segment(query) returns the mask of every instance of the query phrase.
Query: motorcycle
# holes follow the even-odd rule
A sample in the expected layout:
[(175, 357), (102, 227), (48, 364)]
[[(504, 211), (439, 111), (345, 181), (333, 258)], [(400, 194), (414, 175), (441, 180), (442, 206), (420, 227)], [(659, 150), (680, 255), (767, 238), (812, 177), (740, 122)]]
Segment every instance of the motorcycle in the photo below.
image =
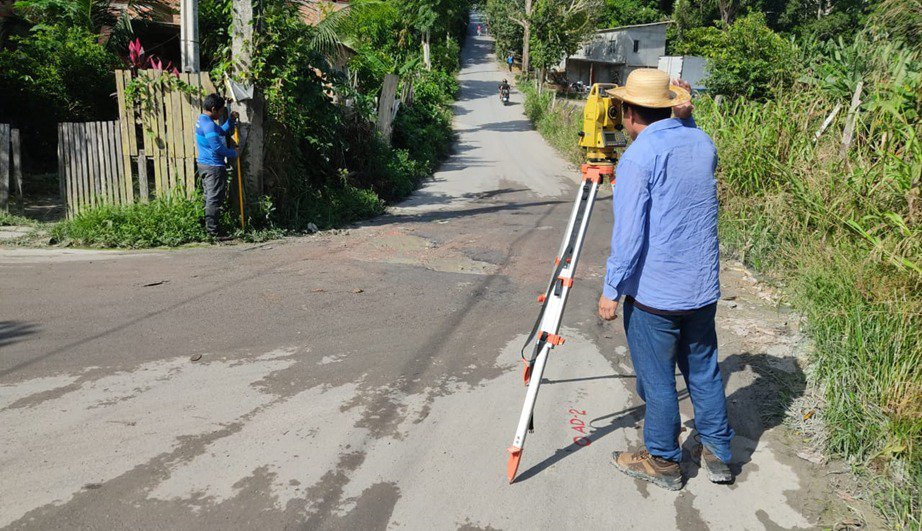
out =
[(510, 100), (510, 90), (507, 88), (503, 88), (500, 92), (500, 98), (504, 105), (508, 105)]

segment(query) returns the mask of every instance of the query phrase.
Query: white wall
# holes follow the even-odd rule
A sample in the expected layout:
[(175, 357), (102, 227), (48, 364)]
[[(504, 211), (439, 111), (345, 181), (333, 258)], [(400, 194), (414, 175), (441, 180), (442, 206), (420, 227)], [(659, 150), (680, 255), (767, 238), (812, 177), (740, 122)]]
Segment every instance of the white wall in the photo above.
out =
[[(571, 57), (578, 59), (609, 63), (624, 64), (635, 67), (657, 67), (659, 57), (665, 55), (667, 23), (646, 25), (630, 26), (619, 29), (599, 32)], [(634, 51), (634, 40), (638, 43), (637, 52)]]
[(706, 78), (708, 74), (707, 69), (707, 61), (705, 58), (696, 56), (664, 56), (659, 59), (658, 68), (663, 71), (668, 73), (671, 78), (681, 78), (689, 82), (694, 90), (707, 90), (703, 82)]

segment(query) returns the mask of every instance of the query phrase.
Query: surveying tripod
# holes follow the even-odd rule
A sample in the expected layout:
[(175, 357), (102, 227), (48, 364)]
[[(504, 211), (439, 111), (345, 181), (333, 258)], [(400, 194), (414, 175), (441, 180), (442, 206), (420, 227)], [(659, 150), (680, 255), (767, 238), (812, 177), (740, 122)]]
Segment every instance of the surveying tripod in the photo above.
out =
[[(507, 474), (510, 484), (514, 480), (521, 458), (527, 433), (534, 432), (533, 413), (542, 377), (551, 349), (564, 343), (565, 339), (558, 335), (569, 291), (573, 285), (575, 272), (599, 186), (605, 178), (615, 185), (614, 169), (617, 158), (615, 150), (626, 145), (619, 104), (604, 91), (616, 86), (609, 84), (594, 84), (589, 93), (584, 111), (584, 121), (579, 143), (587, 152), (586, 163), (581, 166), (582, 177), (561, 245), (555, 259), (555, 267), (545, 293), (537, 298), (542, 305), (534, 326), (521, 351), (524, 364), (523, 379), (527, 389), (524, 405), (518, 423), (507, 466)], [(533, 342), (532, 354), (526, 358), (525, 351)]]

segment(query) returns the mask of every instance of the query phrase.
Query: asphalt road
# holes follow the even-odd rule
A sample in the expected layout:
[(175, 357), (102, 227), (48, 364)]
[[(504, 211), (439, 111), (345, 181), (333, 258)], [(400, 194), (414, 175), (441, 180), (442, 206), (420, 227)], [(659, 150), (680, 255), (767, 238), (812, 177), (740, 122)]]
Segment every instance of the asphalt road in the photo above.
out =
[[(530, 128), (515, 90), (509, 107), (497, 98), (498, 70), (488, 37), (470, 37), (465, 47), (460, 97), (455, 108), (459, 145), (439, 173), (414, 196), (375, 221), (343, 231), (256, 245), (129, 253), (2, 249), (0, 260), (0, 528), (125, 528), (522, 529), (526, 528), (749, 529), (806, 528), (830, 522), (828, 495), (812, 464), (797, 458), (778, 426), (782, 418), (773, 403), (803, 393), (802, 376), (795, 356), (801, 340), (796, 328), (743, 269), (728, 263), (724, 272), (725, 292), (737, 298), (719, 310), (722, 356), (736, 438), (737, 482), (730, 486), (711, 485), (691, 461), (683, 464), (690, 479), (683, 493), (668, 492), (615, 473), (609, 462), (612, 450), (639, 446), (642, 414), (620, 323), (602, 323), (595, 315), (611, 221), (610, 193), (601, 196), (564, 321), (566, 344), (553, 352), (536, 410), (536, 432), (529, 437), (516, 484), (507, 484), (504, 465), (524, 395), (517, 352), (538, 311), (534, 296), (543, 290), (570, 206), (577, 174)], [(683, 415), (691, 428), (691, 406), (683, 398)], [(690, 429), (683, 435), (687, 449), (695, 444)]]

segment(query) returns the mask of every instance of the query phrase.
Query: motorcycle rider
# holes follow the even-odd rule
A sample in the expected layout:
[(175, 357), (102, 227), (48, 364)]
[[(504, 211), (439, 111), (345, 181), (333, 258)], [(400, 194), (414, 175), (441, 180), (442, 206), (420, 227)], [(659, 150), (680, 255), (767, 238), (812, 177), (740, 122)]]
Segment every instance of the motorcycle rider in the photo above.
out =
[(510, 93), (511, 92), (509, 82), (505, 79), (504, 78), (499, 86), (499, 91), (501, 101), (502, 100), (506, 94)]

